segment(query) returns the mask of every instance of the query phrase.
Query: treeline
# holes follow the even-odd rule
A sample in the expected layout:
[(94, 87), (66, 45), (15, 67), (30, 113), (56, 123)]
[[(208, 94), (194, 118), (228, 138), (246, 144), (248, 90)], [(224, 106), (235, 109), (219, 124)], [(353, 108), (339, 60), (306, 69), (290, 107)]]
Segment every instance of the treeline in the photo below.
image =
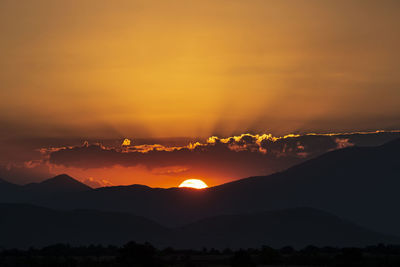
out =
[(388, 245), (379, 245), (362, 248), (343, 248), (325, 247), (321, 248), (310, 246), (300, 250), (296, 250), (290, 246), (279, 249), (274, 249), (266, 246), (259, 249), (234, 250), (226, 249), (221, 251), (216, 249), (188, 250), (180, 250), (169, 248), (158, 250), (149, 243), (141, 244), (130, 242), (121, 247), (96, 245), (75, 247), (64, 244), (53, 245), (39, 249), (31, 248), (27, 250), (11, 249), (1, 249), (0, 254), (0, 267), (16, 266), (46, 266), (75, 267), (96, 266), (100, 267), (111, 266), (207, 266), (211, 265), (226, 266), (256, 266), (260, 265), (289, 266), (400, 266), (400, 246)]

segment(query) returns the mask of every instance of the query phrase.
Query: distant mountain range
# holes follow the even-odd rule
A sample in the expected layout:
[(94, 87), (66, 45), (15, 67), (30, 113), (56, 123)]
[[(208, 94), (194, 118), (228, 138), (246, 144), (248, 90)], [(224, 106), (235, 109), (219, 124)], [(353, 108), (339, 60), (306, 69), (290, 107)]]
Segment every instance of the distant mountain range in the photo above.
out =
[(200, 249), (204, 247), (221, 249), (228, 248), (232, 249), (258, 247), (266, 245), (278, 248), (288, 245), (301, 248), (311, 244), (318, 246), (363, 246), (381, 243), (400, 243), (400, 238), (380, 234), (363, 228), (322, 211), (308, 208), (301, 208), (236, 215), (223, 215), (204, 219), (182, 227), (168, 229), (150, 220), (127, 213), (107, 212), (88, 210), (60, 211), (24, 204), (0, 204), (0, 213), (3, 217), (0, 221), (0, 247), (7, 248), (27, 248), (31, 246), (39, 247), (59, 243), (66, 243), (74, 245), (105, 244), (122, 245), (132, 240), (139, 242), (150, 242), (159, 247), (191, 248)]
[[(130, 213), (140, 217), (144, 217), (161, 224), (179, 230), (177, 236), (186, 231), (186, 235), (199, 233), (204, 224), (208, 229), (215, 229), (220, 224), (231, 226), (249, 219), (248, 225), (253, 225), (250, 214), (258, 214), (259, 218), (253, 221), (264, 221), (266, 226), (272, 227), (265, 218), (272, 216), (264, 211), (283, 210), (297, 211), (297, 219), (306, 219), (314, 213), (297, 207), (307, 207), (328, 212), (377, 232), (400, 236), (400, 214), (397, 210), (400, 202), (400, 140), (398, 139), (377, 147), (350, 147), (330, 152), (293, 167), (285, 171), (268, 176), (252, 177), (202, 190), (175, 188), (166, 189), (152, 188), (140, 185), (108, 187), (96, 189), (92, 189), (66, 175), (61, 175), (41, 183), (19, 186), (2, 181), (0, 185), (0, 202), (28, 203), (55, 209), (86, 209)], [(366, 229), (362, 231), (353, 224), (347, 224), (346, 229), (338, 230), (337, 234), (353, 232), (354, 240), (383, 240), (381, 236), (371, 238), (374, 234)], [(233, 230), (219, 233), (220, 238), (209, 243), (223, 244), (225, 234), (229, 237)], [(286, 240), (282, 235), (272, 238), (274, 230), (264, 236), (270, 236), (273, 241)], [(295, 224), (278, 233), (289, 232)], [(314, 225), (330, 225), (325, 220)], [(177, 238), (176, 244), (185, 244), (185, 240), (181, 241)], [(336, 216), (329, 217), (334, 222), (338, 222)], [(340, 244), (331, 236), (332, 243)], [(320, 243), (328, 242), (330, 238), (325, 238)], [(199, 235), (195, 240), (203, 240)], [(237, 234), (245, 233), (245, 229)], [(280, 217), (276, 213), (274, 218)], [(320, 215), (326, 219), (327, 215)], [(206, 237), (203, 242), (209, 241)], [(365, 234), (365, 239), (360, 237)]]

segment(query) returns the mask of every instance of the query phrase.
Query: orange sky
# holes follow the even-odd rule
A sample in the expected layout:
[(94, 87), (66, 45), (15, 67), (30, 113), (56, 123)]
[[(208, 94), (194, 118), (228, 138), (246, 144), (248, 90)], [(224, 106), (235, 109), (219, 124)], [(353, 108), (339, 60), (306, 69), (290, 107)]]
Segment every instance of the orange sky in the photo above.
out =
[(0, 120), (3, 129), (1, 137), (29, 136), (44, 137), (153, 137), (185, 136), (206, 137), (216, 134), (226, 136), (247, 132), (271, 132), (277, 134), (313, 131), (332, 131), (399, 128), (400, 103), (400, 59), (397, 51), (400, 46), (400, 2), (395, 0), (373, 1), (321, 1), (317, 0), (247, 1), (243, 0), (225, 1), (84, 1), (2, 0), (0, 4), (0, 82)]

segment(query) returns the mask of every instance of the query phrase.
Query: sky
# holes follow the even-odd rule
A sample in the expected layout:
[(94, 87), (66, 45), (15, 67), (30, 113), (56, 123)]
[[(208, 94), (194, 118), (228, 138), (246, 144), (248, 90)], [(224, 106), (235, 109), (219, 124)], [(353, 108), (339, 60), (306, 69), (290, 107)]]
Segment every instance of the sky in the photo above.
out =
[(5, 1), (0, 2), (0, 77), (2, 89), (0, 93), (0, 119), (6, 136), (67, 137), (174, 137), (178, 136), (207, 137), (217, 134), (227, 136), (249, 132), (270, 132), (281, 135), (294, 132), (333, 132), (355, 130), (393, 129), (399, 126), (400, 75), (400, 59), (396, 49), (400, 46), (399, 1), (352, 1), (285, 0), (281, 1), (111, 1)]
[[(118, 1), (2, 0), (0, 4), (0, 116), (2, 153), (0, 163), (5, 166), (39, 160), (41, 148), (79, 146), (86, 140), (111, 140), (119, 146), (122, 139), (139, 140), (151, 140), (150, 145), (181, 137), (194, 143), (200, 139), (204, 144), (211, 135), (226, 138), (247, 133), (280, 137), (292, 134), (352, 132), (400, 129), (400, 55), (397, 51), (400, 46), (400, 2), (396, 0), (373, 1), (369, 0), (272, 0), (134, 1)], [(125, 178), (115, 183), (140, 182), (146, 184), (168, 186), (164, 179), (160, 182)], [(230, 179), (215, 179), (213, 185)], [(106, 171), (97, 170), (98, 176), (105, 176)], [(80, 170), (73, 173), (88, 178), (88, 174), (79, 174)], [(185, 140), (180, 146), (189, 145)]]

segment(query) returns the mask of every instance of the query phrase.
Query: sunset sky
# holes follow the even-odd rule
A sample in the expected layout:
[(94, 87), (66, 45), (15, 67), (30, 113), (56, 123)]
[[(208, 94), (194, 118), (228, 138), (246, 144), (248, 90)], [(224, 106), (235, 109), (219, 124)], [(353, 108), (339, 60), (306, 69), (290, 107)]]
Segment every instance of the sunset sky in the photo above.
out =
[[(181, 147), (201, 139), (203, 145), (210, 136), (227, 137), (246, 133), (259, 134), (271, 134), (277, 137), (289, 134), (328, 133), (400, 129), (400, 55), (397, 51), (400, 46), (400, 0), (373, 0), (300, 0), (152, 1), (108, 1), (1, 0), (0, 5), (0, 122), (1, 126), (0, 139), (3, 149), (0, 162), (8, 171), (19, 164), (25, 167), (35, 168), (46, 160), (45, 169), (38, 177), (46, 178), (51, 163), (50, 146), (55, 150), (68, 146), (81, 147), (85, 140), (112, 140), (119, 145), (124, 138), (130, 138), (135, 145), (136, 139), (153, 140), (151, 144), (163, 142), (164, 138), (186, 137)], [(142, 183), (151, 185), (168, 186), (178, 185), (183, 176), (170, 174), (194, 166), (180, 162), (151, 167), (152, 176), (157, 170), (168, 173), (159, 179), (147, 180), (148, 166), (139, 164), (134, 171), (119, 162), (112, 169), (99, 166), (92, 170), (85, 166), (70, 166), (69, 172), (85, 179), (109, 180), (114, 184)], [(245, 175), (264, 174), (268, 171), (220, 173), (226, 167), (220, 165), (221, 169), (211, 168), (205, 172), (193, 172), (194, 178), (210, 174), (208, 184), (214, 185)], [(346, 137), (331, 138), (333, 144), (325, 150), (337, 148), (337, 143), (345, 142)], [(66, 171), (65, 167), (51, 166), (52, 174)], [(204, 165), (199, 165), (197, 170), (204, 170)]]

